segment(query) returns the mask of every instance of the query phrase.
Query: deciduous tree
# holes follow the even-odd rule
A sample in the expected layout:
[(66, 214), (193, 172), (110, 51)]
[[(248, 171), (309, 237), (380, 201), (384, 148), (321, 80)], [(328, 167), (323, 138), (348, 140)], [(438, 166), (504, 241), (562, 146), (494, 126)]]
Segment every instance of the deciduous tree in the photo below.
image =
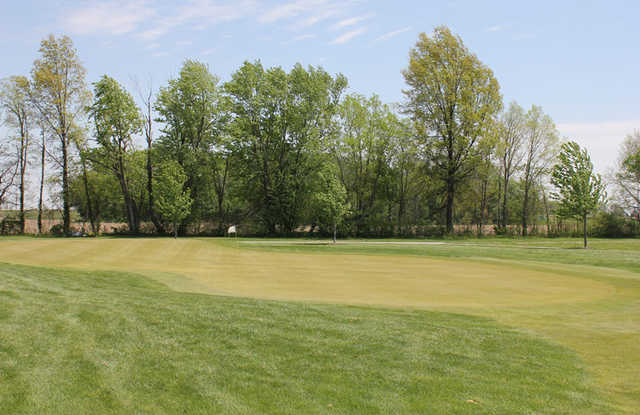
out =
[(586, 149), (582, 149), (577, 143), (571, 141), (562, 145), (557, 164), (552, 168), (551, 183), (556, 187), (557, 192), (552, 193), (552, 197), (559, 201), (558, 214), (562, 217), (573, 217), (581, 219), (583, 223), (583, 230), (584, 248), (587, 248), (587, 216), (601, 204), (606, 196), (605, 187), (599, 174), (594, 174), (593, 165)]
[(90, 98), (90, 93), (86, 85), (85, 76), (86, 71), (80, 61), (71, 39), (65, 35), (59, 38), (51, 35), (41, 42), (40, 57), (34, 61), (30, 91), (30, 99), (43, 121), (59, 141), (60, 147), (60, 154), (59, 159), (62, 172), (63, 230), (67, 236), (71, 233), (71, 224), (69, 182), (69, 162), (71, 149), (72, 132), (81, 121)]
[(477, 56), (470, 52), (459, 37), (454, 35), (445, 27), (437, 27), (431, 37), (423, 33), (410, 53), (409, 66), (403, 73), (409, 88), (404, 92), (407, 98), (407, 110), (413, 117), (428, 149), (428, 157), (443, 185), (446, 210), (446, 228), (448, 233), (453, 233), (454, 203), (457, 186), (467, 178), (474, 169), (477, 161), (481, 159), (479, 149), (481, 141), (489, 138), (502, 103), (498, 82), (490, 69), (480, 62)]

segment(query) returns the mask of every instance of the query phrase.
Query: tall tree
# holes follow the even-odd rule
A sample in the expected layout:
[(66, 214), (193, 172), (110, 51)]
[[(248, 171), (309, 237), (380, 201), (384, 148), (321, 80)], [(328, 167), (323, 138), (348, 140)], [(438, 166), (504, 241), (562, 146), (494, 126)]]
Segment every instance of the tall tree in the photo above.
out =
[[(226, 182), (219, 180), (219, 176), (224, 176), (226, 172), (225, 168), (228, 164), (219, 160), (226, 158), (227, 153), (224, 149), (224, 131), (226, 115), (222, 108), (221, 91), (218, 83), (219, 79), (211, 73), (207, 64), (187, 59), (183, 65), (178, 77), (170, 80), (167, 86), (160, 89), (155, 105), (160, 121), (164, 126), (156, 148), (163, 154), (163, 158), (176, 160), (183, 169), (187, 177), (186, 187), (190, 189), (194, 202), (187, 219), (192, 222), (206, 216), (211, 211), (210, 194), (216, 189), (219, 206), (223, 205), (226, 194), (226, 187), (217, 188), (213, 186)], [(215, 174), (215, 179), (211, 181), (211, 173)]]
[(599, 174), (594, 174), (592, 162), (586, 149), (582, 149), (577, 143), (571, 141), (562, 145), (557, 164), (552, 169), (551, 182), (558, 190), (551, 195), (559, 201), (558, 214), (562, 217), (574, 217), (582, 220), (583, 230), (584, 248), (587, 248), (587, 216), (600, 205), (606, 196), (605, 187)]
[(434, 171), (443, 183), (446, 209), (446, 229), (448, 233), (453, 233), (454, 211), (454, 203), (457, 186), (467, 178), (481, 158), (479, 147), (481, 141), (489, 138), (496, 117), (502, 106), (502, 100), (499, 90), (499, 85), (491, 70), (479, 61), (476, 55), (470, 52), (459, 37), (453, 35), (447, 27), (437, 27), (431, 38), (423, 33), (419, 37), (417, 44), (410, 52), (409, 67), (402, 73), (409, 87), (405, 92), (407, 99), (407, 109), (417, 123), (417, 127), (424, 139)]
[(340, 132), (332, 147), (340, 178), (346, 189), (353, 209), (355, 230), (356, 235), (369, 235), (376, 214), (384, 207), (377, 203), (383, 195), (385, 180), (389, 179), (392, 154), (398, 139), (403, 132), (400, 128), (399, 121), (388, 106), (382, 104), (379, 98), (375, 95), (369, 98), (354, 94), (346, 96), (340, 107)]
[(6, 123), (16, 131), (18, 182), (20, 234), (25, 234), (25, 182), (31, 147), (30, 134), (34, 118), (28, 98), (28, 93), (29, 83), (27, 78), (20, 76), (13, 76), (3, 81), (0, 88), (0, 108), (4, 110)]
[(245, 62), (225, 87), (230, 96), (233, 120), (231, 126), (232, 142), (238, 177), (242, 178), (243, 192), (267, 233), (291, 232), (298, 224), (311, 188), (308, 178), (314, 175), (322, 167), (322, 158), (318, 156), (335, 130), (335, 119), (341, 94), (346, 86), (346, 79), (341, 75), (333, 77), (321, 69), (310, 67), (306, 69), (297, 63), (289, 74), (277, 67), (265, 70), (259, 62), (251, 63)]
[(509, 106), (508, 110), (502, 114), (499, 126), (499, 140), (497, 144), (497, 155), (501, 171), (502, 203), (500, 222), (500, 226), (504, 232), (509, 222), (508, 203), (509, 192), (508, 190), (511, 178), (521, 167), (524, 156), (523, 147), (526, 123), (526, 116), (523, 108), (513, 101)]
[(526, 121), (524, 141), (524, 154), (522, 172), (523, 196), (522, 203), (521, 216), (522, 236), (527, 236), (528, 232), (529, 218), (530, 212), (531, 194), (535, 186), (540, 180), (542, 176), (547, 176), (554, 160), (559, 140), (558, 133), (551, 117), (543, 113), (542, 108), (534, 105), (526, 114)]
[(147, 207), (148, 213), (157, 231), (161, 233), (164, 231), (162, 224), (157, 215), (154, 207), (153, 184), (153, 145), (154, 141), (153, 137), (154, 127), (154, 90), (150, 79), (147, 89), (143, 89), (135, 79), (139, 96), (142, 103), (142, 109), (141, 111), (143, 131), (147, 147), (146, 150), (146, 179), (148, 200), (147, 201)]
[(129, 231), (136, 233), (139, 231), (139, 225), (138, 208), (130, 190), (131, 186), (129, 175), (129, 162), (130, 154), (134, 149), (134, 136), (142, 129), (142, 121), (139, 110), (132, 97), (117, 81), (105, 75), (99, 81), (94, 84), (94, 104), (89, 108), (89, 112), (94, 122), (96, 140), (99, 146), (93, 152), (91, 157), (93, 161), (102, 165), (114, 174), (119, 181), (125, 206)]
[(66, 236), (71, 233), (70, 194), (69, 189), (69, 163), (71, 147), (72, 131), (79, 123), (90, 97), (85, 78), (86, 71), (80, 61), (71, 39), (65, 35), (59, 38), (51, 35), (41, 42), (40, 57), (34, 61), (30, 93), (31, 102), (38, 111), (41, 118), (58, 140), (60, 145), (60, 162), (62, 173), (63, 229)]

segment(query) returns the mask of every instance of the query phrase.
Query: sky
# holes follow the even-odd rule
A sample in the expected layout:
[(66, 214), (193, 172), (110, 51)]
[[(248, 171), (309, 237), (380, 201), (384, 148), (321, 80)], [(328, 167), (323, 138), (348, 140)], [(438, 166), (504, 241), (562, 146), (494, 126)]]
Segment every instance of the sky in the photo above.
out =
[(349, 80), (349, 91), (366, 95), (377, 94), (387, 103), (402, 103), (405, 86), (401, 71), (407, 66), (409, 52), (421, 32), (431, 33), (436, 26), (445, 25), (462, 38), (466, 46), (494, 71), (506, 104), (514, 100), (524, 107), (538, 105), (554, 119), (562, 136), (577, 141), (589, 150), (597, 170), (603, 173), (615, 164), (619, 147), (625, 136), (640, 128), (640, 47), (639, 2), (618, 0), (598, 1), (580, 0), (528, 1), (324, 0), (83, 0), (0, 0), (0, 78), (29, 73), (42, 39), (50, 33), (71, 36), (88, 73), (88, 82), (94, 82), (107, 73), (132, 90), (135, 78), (145, 82), (150, 79), (157, 88), (177, 74), (185, 59), (194, 59), (207, 63), (212, 71), (224, 81), (245, 61), (261, 60), (264, 66), (281, 66), (288, 70), (295, 64), (321, 66), (331, 73), (343, 73)]

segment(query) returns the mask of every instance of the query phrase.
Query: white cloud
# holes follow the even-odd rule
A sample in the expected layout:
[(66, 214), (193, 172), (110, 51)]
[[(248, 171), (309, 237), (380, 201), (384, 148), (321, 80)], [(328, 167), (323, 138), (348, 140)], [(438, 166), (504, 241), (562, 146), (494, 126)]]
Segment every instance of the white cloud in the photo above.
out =
[(336, 38), (332, 41), (331, 40), (330, 44), (343, 44), (348, 42), (354, 38), (363, 34), (367, 31), (366, 28), (360, 28), (346, 33)]
[(192, 45), (193, 41), (189, 40), (185, 40), (181, 41), (177, 41), (176, 43), (176, 46), (182, 47)]
[(350, 26), (355, 25), (363, 21), (371, 18), (375, 16), (374, 12), (369, 14), (353, 17), (346, 19), (340, 21), (331, 26), (332, 31), (333, 30), (337, 30)]
[(63, 24), (70, 33), (81, 35), (103, 34), (112, 35), (121, 35), (129, 33), (137, 29), (140, 24), (146, 20), (153, 17), (155, 13), (148, 0), (136, 0), (128, 1), (114, 0), (110, 1), (97, 3), (92, 3), (88, 6), (74, 11), (63, 20)]
[(201, 30), (211, 25), (218, 23), (236, 20), (247, 17), (253, 13), (257, 7), (257, 0), (238, 0), (234, 2), (228, 1), (223, 3), (218, 1), (210, 0), (188, 0), (185, 4), (178, 9), (177, 12), (154, 23), (154, 27), (140, 33), (139, 37), (144, 40), (154, 40), (175, 28), (188, 24), (200, 23), (193, 26)]
[(610, 121), (578, 123), (559, 123), (557, 127), (562, 136), (578, 143), (587, 149), (592, 159), (595, 169), (601, 173), (605, 173), (608, 168), (615, 166), (620, 146), (627, 135), (640, 128), (640, 120), (630, 120), (626, 121)]
[(283, 4), (272, 9), (263, 14), (259, 19), (260, 22), (265, 23), (273, 23), (283, 19), (291, 18), (307, 12), (317, 10), (321, 8), (329, 6), (331, 3), (327, 0), (296, 0)]
[(500, 25), (495, 25), (488, 28), (487, 29), (488, 32), (495, 32), (502, 31), (504, 28), (504, 26)]
[(218, 49), (216, 48), (209, 48), (211, 49), (207, 49), (201, 52), (200, 55), (205, 56), (207, 56), (212, 54)]
[(387, 33), (376, 38), (376, 41), (385, 41), (400, 34), (405, 33), (411, 30), (412, 30), (412, 26), (408, 26), (404, 28), (403, 28), (393, 31)]

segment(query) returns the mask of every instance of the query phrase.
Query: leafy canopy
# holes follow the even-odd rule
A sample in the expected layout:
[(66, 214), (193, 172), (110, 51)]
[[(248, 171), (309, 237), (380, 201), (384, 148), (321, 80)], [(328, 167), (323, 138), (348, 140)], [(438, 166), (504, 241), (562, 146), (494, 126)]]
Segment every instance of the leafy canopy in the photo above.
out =
[(593, 165), (587, 151), (574, 142), (570, 141), (562, 145), (558, 163), (553, 167), (551, 182), (559, 191), (552, 193), (552, 197), (559, 201), (558, 214), (563, 217), (574, 217), (582, 219), (600, 205), (606, 196), (605, 188), (600, 175), (593, 173)]

